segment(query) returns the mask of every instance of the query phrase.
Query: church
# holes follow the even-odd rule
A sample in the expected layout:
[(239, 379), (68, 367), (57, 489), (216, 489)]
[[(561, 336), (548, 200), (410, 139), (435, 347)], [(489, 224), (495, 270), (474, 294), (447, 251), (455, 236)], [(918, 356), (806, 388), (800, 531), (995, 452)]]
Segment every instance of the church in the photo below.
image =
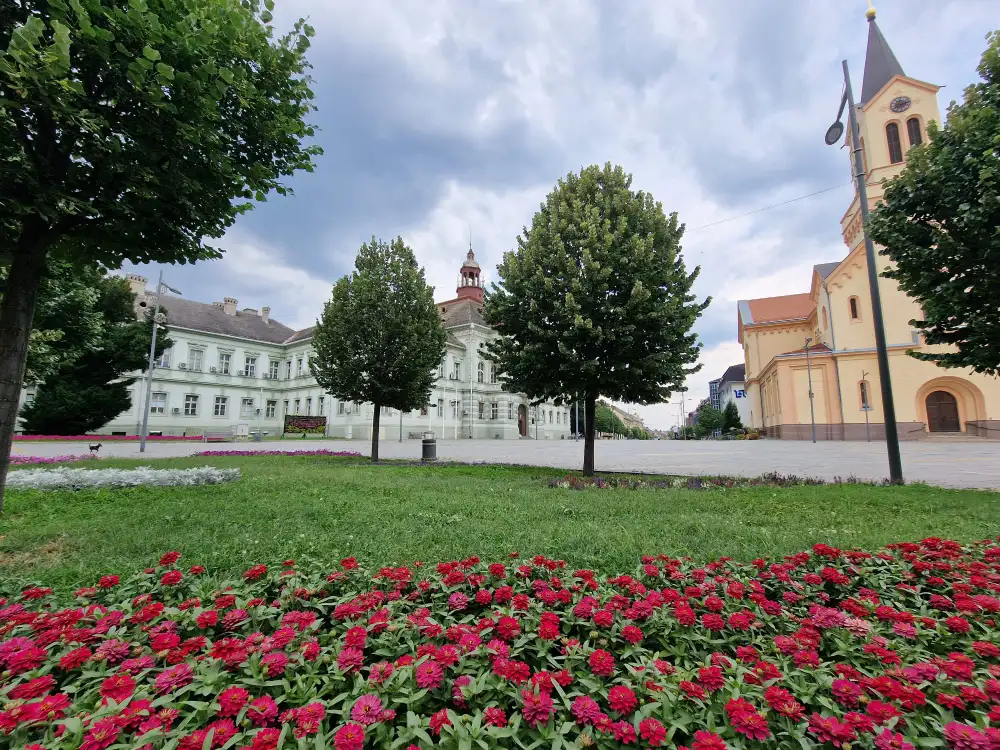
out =
[[(741, 300), (738, 304), (738, 337), (743, 346), (750, 425), (772, 438), (811, 439), (813, 421), (817, 440), (883, 439), (885, 434), (860, 205), (857, 192), (840, 223), (847, 252), (844, 258), (815, 266), (801, 293), (768, 298)], [(965, 369), (948, 369), (908, 356), (907, 351), (946, 351), (947, 347), (927, 345), (908, 321), (923, 318), (919, 304), (901, 291), (893, 280), (880, 277), (879, 284), (899, 438), (909, 440), (960, 434), (1000, 439), (1000, 380)], [(874, 11), (870, 10), (866, 59), (858, 111), (860, 140), (870, 209), (883, 197), (883, 181), (890, 180), (903, 170), (909, 150), (927, 141), (927, 123), (941, 120), (936, 85), (907, 76), (875, 21)], [(888, 257), (878, 256), (880, 274), (890, 264)]]
[[(340, 400), (323, 391), (309, 369), (313, 328), (294, 330), (271, 317), (269, 307), (240, 309), (236, 298), (225, 297), (222, 302), (201, 303), (163, 293), (158, 303), (167, 310), (167, 326), (172, 345), (158, 360), (154, 369), (149, 403), (148, 428), (151, 435), (188, 436), (221, 433), (246, 436), (258, 431), (268, 436), (281, 435), (287, 417), (324, 417), (324, 434), (331, 437), (369, 441), (372, 437), (373, 405)], [(416, 439), (429, 430), (439, 439), (567, 439), (570, 435), (570, 408), (549, 403), (534, 405), (526, 395), (503, 391), (495, 368), (483, 355), (483, 345), (498, 335), (482, 318), (484, 291), (479, 264), (470, 246), (460, 270), (454, 298), (436, 304), (447, 335), (444, 355), (427, 406), (406, 413), (384, 406), (380, 415), (380, 440)], [(140, 431), (146, 394), (144, 373), (134, 373), (130, 408), (100, 430), (100, 434), (135, 435)], [(129, 273), (127, 279), (138, 302), (154, 303), (144, 276)], [(35, 386), (30, 385), (22, 392), (22, 403), (33, 399)]]

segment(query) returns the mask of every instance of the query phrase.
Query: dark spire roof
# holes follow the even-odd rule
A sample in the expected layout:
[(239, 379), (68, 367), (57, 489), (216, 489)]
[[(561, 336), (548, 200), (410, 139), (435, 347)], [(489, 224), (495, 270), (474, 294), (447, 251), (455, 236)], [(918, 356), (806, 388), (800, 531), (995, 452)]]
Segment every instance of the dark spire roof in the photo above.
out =
[(878, 27), (873, 13), (869, 11), (869, 32), (860, 105), (864, 105), (869, 101), (896, 75), (905, 75), (901, 66)]

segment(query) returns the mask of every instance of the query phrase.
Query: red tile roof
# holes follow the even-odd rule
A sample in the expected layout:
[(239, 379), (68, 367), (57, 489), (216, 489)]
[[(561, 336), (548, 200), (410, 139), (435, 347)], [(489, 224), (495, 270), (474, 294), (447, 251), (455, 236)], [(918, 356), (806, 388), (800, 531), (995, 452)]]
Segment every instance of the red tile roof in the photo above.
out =
[(749, 305), (754, 324), (791, 320), (806, 320), (815, 308), (809, 293), (801, 293), (790, 295), (748, 300)]

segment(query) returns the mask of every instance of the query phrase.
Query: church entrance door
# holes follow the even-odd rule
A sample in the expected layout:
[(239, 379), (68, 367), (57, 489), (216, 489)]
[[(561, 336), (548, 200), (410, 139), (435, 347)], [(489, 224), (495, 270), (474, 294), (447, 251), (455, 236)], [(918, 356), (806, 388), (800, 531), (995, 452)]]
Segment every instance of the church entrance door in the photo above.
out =
[(523, 437), (527, 435), (527, 410), (525, 405), (521, 404), (518, 408), (518, 426), (519, 434)]
[(953, 395), (944, 391), (935, 391), (927, 396), (926, 403), (928, 422), (928, 431), (933, 432), (960, 432), (960, 425), (957, 401)]

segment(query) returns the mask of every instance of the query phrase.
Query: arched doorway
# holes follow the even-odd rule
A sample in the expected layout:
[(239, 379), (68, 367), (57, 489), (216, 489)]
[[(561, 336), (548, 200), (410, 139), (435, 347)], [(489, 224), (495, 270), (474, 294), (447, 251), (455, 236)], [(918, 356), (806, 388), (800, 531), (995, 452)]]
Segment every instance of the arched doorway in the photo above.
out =
[(959, 417), (958, 404), (954, 395), (945, 391), (938, 390), (930, 393), (926, 399), (926, 407), (928, 423), (928, 431), (933, 432), (957, 432), (961, 430)]
[(527, 435), (527, 410), (525, 404), (518, 405), (518, 426), (519, 434), (523, 437)]

